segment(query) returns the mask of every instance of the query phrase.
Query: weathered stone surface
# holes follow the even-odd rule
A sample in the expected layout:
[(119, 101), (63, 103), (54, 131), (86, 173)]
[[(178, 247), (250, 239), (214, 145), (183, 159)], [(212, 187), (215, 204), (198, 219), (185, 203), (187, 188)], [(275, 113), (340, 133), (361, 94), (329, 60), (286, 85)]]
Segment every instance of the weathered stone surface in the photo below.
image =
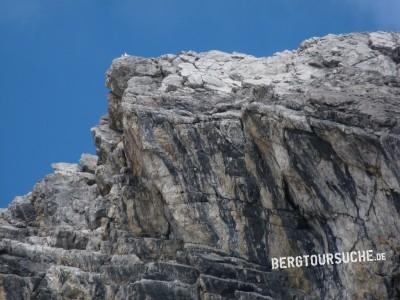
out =
[[(54, 171), (37, 184), (31, 193), (15, 199), (8, 208), (0, 211), (0, 298), (9, 299), (397, 299), (400, 295), (399, 251), (400, 247), (400, 55), (400, 33), (375, 32), (323, 37), (306, 40), (296, 51), (286, 51), (264, 58), (213, 51), (202, 53), (188, 52), (148, 59), (130, 56), (115, 59), (107, 73), (106, 85), (110, 88), (108, 113), (92, 131), (98, 156), (84, 154), (78, 164), (53, 164)], [(279, 270), (271, 270), (270, 258), (274, 257), (368, 249), (386, 253), (387, 261)]]

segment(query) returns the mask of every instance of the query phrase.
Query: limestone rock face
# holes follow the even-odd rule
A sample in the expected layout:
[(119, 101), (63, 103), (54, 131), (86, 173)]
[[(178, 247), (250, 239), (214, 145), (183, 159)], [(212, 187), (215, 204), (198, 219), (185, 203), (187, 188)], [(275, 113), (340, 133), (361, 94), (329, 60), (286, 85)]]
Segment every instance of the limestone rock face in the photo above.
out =
[[(398, 299), (400, 293), (400, 34), (376, 32), (314, 38), (303, 42), (298, 50), (281, 52), (270, 57), (260, 58), (237, 53), (230, 54), (216, 51), (201, 53), (189, 52), (152, 58), (126, 56), (115, 59), (107, 73), (106, 83), (109, 88), (109, 112), (92, 131), (98, 155), (83, 154), (79, 164), (54, 163), (54, 172), (38, 183), (29, 194), (15, 199), (8, 208), (0, 211), (0, 299)], [(271, 258), (369, 249), (386, 254), (386, 261), (330, 265), (274, 270), (271, 266)]]

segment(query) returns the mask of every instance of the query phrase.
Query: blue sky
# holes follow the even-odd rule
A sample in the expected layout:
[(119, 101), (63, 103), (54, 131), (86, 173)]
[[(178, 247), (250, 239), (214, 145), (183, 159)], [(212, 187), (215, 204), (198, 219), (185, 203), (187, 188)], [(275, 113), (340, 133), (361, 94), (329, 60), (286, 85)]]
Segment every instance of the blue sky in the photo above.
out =
[(113, 59), (125, 52), (143, 56), (155, 56), (187, 50), (203, 51), (213, 49), (243, 52), (259, 56), (269, 55), (277, 51), (296, 48), (301, 41), (310, 37), (334, 33), (383, 30), (400, 31), (400, 0), (205, 0), (201, 1), (161, 0), (131, 1), (123, 0), (112, 1), (98, 0), (0, 0), (0, 59), (1, 63), (0, 82), (1, 91), (0, 98), (1, 111), (0, 126), (0, 207), (4, 207), (16, 196), (29, 192), (37, 181), (51, 171), (50, 164), (57, 161), (77, 162), (82, 152), (95, 153), (89, 130), (107, 110), (106, 91), (104, 84), (104, 74)]

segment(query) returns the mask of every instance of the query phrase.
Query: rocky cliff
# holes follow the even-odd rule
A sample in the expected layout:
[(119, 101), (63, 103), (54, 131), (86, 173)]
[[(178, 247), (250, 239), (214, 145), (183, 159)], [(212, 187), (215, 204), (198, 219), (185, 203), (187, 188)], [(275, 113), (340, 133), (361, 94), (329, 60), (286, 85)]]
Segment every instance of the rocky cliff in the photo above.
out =
[[(106, 83), (110, 90), (108, 113), (92, 131), (98, 155), (83, 154), (79, 164), (58, 163), (53, 165), (54, 172), (36, 184), (31, 193), (14, 199), (8, 208), (0, 211), (0, 299), (398, 299), (400, 286), (400, 34), (377, 32), (324, 37), (307, 40), (296, 51), (286, 51), (262, 58), (236, 53), (231, 54), (215, 51), (201, 53), (189, 52), (152, 58), (125, 56), (115, 59), (107, 73)], [(272, 270), (270, 258), (368, 249), (386, 253), (387, 261)]]

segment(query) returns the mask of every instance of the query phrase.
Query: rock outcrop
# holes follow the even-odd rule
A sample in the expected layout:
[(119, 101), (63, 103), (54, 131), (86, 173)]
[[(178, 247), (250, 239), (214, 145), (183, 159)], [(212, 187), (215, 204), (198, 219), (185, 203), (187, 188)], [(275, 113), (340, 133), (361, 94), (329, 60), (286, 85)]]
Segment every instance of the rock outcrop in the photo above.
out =
[[(98, 155), (83, 154), (79, 164), (53, 164), (54, 172), (35, 185), (31, 193), (15, 199), (8, 208), (0, 211), (0, 299), (399, 299), (400, 289), (400, 34), (379, 32), (330, 36), (306, 40), (297, 51), (286, 51), (264, 58), (213, 51), (202, 53), (189, 52), (152, 58), (126, 56), (115, 59), (107, 73), (106, 83), (109, 88), (109, 112), (92, 131)], [(270, 258), (368, 249), (386, 253), (386, 261), (273, 270)]]

